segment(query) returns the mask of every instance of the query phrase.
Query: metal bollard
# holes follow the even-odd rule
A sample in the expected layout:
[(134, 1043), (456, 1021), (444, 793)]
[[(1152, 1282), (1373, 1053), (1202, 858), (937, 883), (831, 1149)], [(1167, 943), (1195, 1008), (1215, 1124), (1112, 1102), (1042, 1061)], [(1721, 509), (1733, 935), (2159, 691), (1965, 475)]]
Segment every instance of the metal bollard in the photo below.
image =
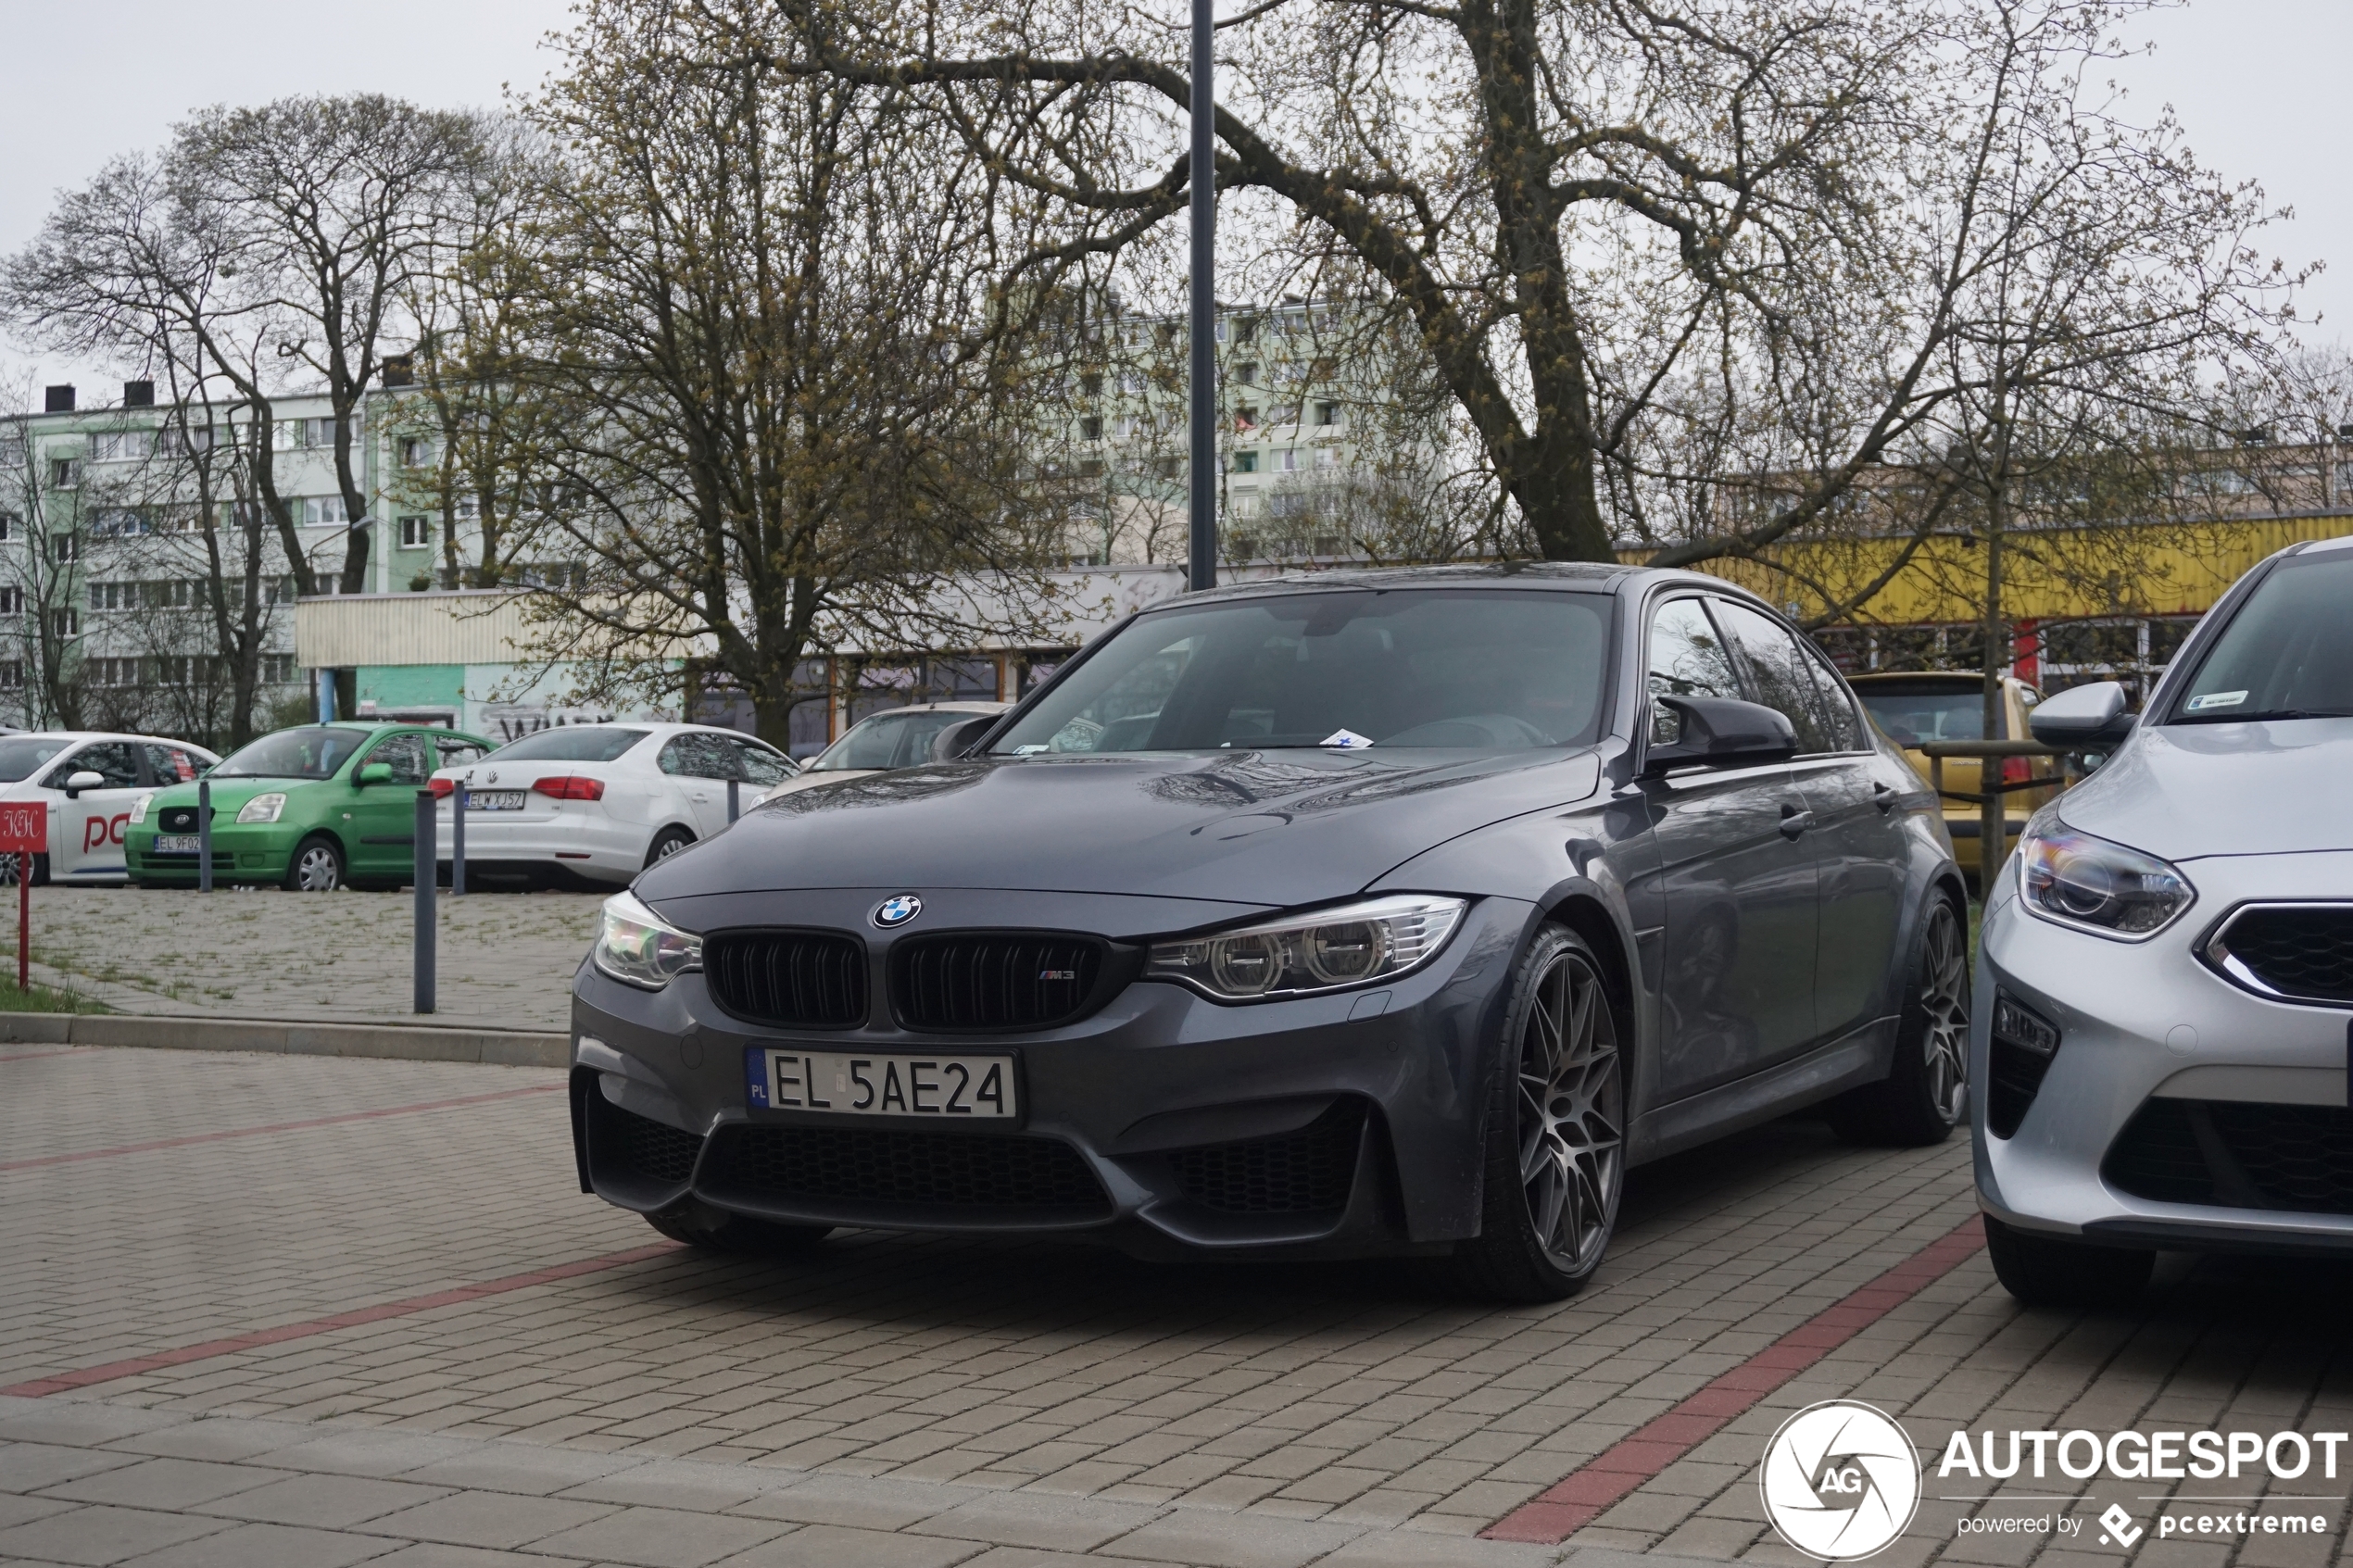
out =
[(465, 820), (469, 791), (465, 782), (458, 781), (452, 794), (452, 897), (458, 897), (465, 894)]
[(739, 797), (740, 791), (739, 781), (732, 778), (727, 781), (727, 821), (732, 824), (739, 818)]
[(435, 801), (429, 788), (417, 791), (414, 814), (415, 941), (413, 1012), (431, 1015), (435, 1010), (435, 947), (437, 859)]
[(198, 891), (208, 893), (213, 890), (211, 809), (210, 787), (208, 781), (199, 781), (197, 816), (198, 856)]

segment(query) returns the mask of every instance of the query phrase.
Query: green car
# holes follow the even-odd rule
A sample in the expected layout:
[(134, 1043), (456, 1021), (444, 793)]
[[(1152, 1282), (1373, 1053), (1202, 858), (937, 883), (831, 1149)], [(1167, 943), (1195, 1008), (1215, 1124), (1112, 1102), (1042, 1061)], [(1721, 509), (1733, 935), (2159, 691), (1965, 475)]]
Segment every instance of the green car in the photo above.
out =
[[(435, 769), (472, 763), (492, 747), (492, 743), (453, 731), (413, 724), (329, 723), (287, 729), (261, 737), (226, 757), (202, 776), (211, 790), (211, 850), (215, 883), (279, 884), (293, 891), (331, 891), (343, 885), (396, 887), (413, 881), (415, 798)], [(132, 807), (125, 839), (130, 881), (140, 886), (194, 886), (198, 878), (197, 784), (182, 784), (144, 796)]]

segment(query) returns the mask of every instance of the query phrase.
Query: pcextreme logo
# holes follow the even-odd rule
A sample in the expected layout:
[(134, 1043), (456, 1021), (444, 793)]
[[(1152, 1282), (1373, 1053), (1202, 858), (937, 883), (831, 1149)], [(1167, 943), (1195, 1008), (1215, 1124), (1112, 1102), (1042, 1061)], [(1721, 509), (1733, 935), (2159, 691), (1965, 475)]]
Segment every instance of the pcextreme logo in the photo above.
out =
[(1823, 1562), (1849, 1562), (1871, 1556), (1894, 1543), (1910, 1524), (1920, 1499), (1922, 1471), (1911, 1439), (1896, 1422), (1876, 1408), (1852, 1400), (1829, 1400), (1804, 1408), (1785, 1421), (1768, 1442), (1759, 1482), (1764, 1509), (1775, 1530), (1796, 1550)]

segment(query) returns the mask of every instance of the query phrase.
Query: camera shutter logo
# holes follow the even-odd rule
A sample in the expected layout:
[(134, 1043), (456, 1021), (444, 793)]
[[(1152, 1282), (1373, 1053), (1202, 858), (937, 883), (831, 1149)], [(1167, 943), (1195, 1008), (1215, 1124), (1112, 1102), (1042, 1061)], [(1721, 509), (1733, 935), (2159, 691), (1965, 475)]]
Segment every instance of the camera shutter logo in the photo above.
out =
[(1826, 1562), (1847, 1562), (1871, 1556), (1894, 1543), (1910, 1524), (1921, 1494), (1921, 1471), (1918, 1454), (1904, 1429), (1882, 1411), (1856, 1401), (1834, 1400), (1811, 1405), (1785, 1420), (1768, 1443), (1758, 1482), (1766, 1514), (1782, 1538), (1803, 1554)]

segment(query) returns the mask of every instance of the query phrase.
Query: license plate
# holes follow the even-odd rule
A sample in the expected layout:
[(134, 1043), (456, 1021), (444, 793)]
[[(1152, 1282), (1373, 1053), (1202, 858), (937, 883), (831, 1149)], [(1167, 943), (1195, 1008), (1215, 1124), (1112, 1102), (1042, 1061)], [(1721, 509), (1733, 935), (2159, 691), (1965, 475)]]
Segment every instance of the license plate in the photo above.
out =
[(944, 1121), (1011, 1121), (1021, 1115), (1013, 1058), (995, 1055), (868, 1055), (753, 1047), (748, 1054), (749, 1100), (754, 1108), (812, 1110), (852, 1115), (938, 1118)]
[(520, 790), (499, 790), (496, 791), (469, 791), (467, 804), (469, 809), (489, 811), (520, 810), (523, 809), (526, 792)]
[(195, 834), (157, 834), (154, 844), (154, 853), (195, 853), (200, 851), (200, 836)]

